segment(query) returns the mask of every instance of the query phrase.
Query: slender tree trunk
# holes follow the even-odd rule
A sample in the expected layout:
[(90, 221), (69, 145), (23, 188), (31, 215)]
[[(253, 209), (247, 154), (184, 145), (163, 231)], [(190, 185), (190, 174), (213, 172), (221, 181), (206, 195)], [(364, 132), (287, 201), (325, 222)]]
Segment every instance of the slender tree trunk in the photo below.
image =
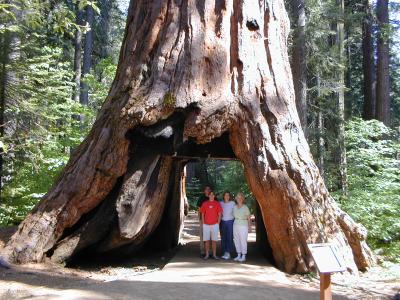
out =
[(339, 0), (338, 2), (340, 11), (340, 15), (337, 24), (337, 42), (339, 57), (339, 63), (341, 67), (338, 73), (338, 98), (337, 102), (339, 123), (338, 126), (339, 159), (340, 177), (340, 184), (343, 194), (347, 194), (347, 161), (345, 143), (345, 79), (344, 81), (345, 73), (344, 66), (345, 62), (344, 55), (345, 57), (344, 48), (344, 0)]
[[(1, 40), (1, 53), (0, 60), (1, 58), (0, 89), (0, 137), (2, 142), (4, 141), (5, 125), (6, 94), (7, 78), (8, 52), (8, 48), (10, 43), (9, 32), (6, 32), (0, 36)], [(3, 176), (4, 168), (4, 148), (0, 146), (0, 204), (2, 201)]]
[(375, 118), (376, 97), (375, 90), (375, 84), (376, 86), (375, 77), (374, 48), (373, 47), (372, 22), (373, 23), (370, 0), (364, 0), (364, 14), (362, 28), (362, 32), (363, 36), (362, 41), (363, 65), (363, 93), (364, 97), (363, 114), (363, 119), (368, 120)]
[(317, 74), (317, 91), (318, 105), (317, 126), (317, 139), (318, 139), (317, 143), (318, 147), (317, 148), (318, 158), (317, 163), (318, 161), (318, 167), (322, 178), (325, 178), (325, 168), (324, 164), (325, 154), (325, 144), (324, 135), (325, 131), (324, 126), (324, 119), (322, 103), (321, 98), (321, 81), (320, 76), (321, 75)]
[[(86, 23), (90, 28), (90, 30), (86, 32), (84, 42), (84, 51), (83, 57), (82, 76), (84, 77), (90, 73), (92, 63), (93, 41), (93, 31), (94, 11), (92, 6), (88, 5), (85, 10), (86, 14), (86, 18), (85, 19)], [(80, 103), (84, 105), (88, 105), (88, 90), (89, 88), (87, 84), (81, 81)]]
[(110, 56), (110, 33), (111, 35), (110, 28), (110, 18), (113, 6), (113, 0), (102, 0), (99, 2), (100, 10), (100, 20), (99, 24), (100, 30), (100, 39), (102, 47), (101, 46), (100, 52), (100, 56), (101, 58), (105, 58)]
[[(182, 222), (182, 202), (164, 202), (165, 195), (181, 195), (177, 181), (179, 172), (167, 172), (169, 159), (176, 160), (182, 153), (193, 158), (195, 152), (188, 153), (186, 147), (207, 147), (213, 151), (213, 141), (223, 141), (222, 147), (232, 151), (243, 164), (249, 186), (259, 205), (272, 254), (278, 267), (288, 272), (306, 272), (315, 268), (306, 244), (318, 242), (332, 242), (339, 246), (347, 258), (347, 266), (354, 271), (367, 268), (373, 261), (373, 256), (365, 242), (367, 232), (339, 208), (329, 194), (314, 162), (301, 127), (295, 104), (293, 82), (287, 52), (288, 19), (282, 0), (269, 0), (265, 2), (233, 0), (221, 1), (192, 1), (134, 0), (130, 5), (126, 31), (115, 80), (89, 135), (74, 153), (58, 180), (37, 206), (27, 217), (5, 248), (3, 254), (8, 259), (15, 262), (40, 261), (53, 254), (56, 244), (80, 229), (114, 190), (118, 191), (114, 207), (117, 212), (115, 221), (108, 227), (111, 231), (93, 245), (92, 251), (135, 247), (152, 238), (164, 216), (170, 229), (177, 233)], [(153, 154), (163, 158), (156, 163)], [(180, 170), (181, 166), (175, 165), (175, 170)]]
[(193, 178), (196, 177), (196, 164), (192, 162), (187, 164), (185, 169), (186, 171), (186, 177), (185, 181), (188, 183), (191, 183)]
[(200, 160), (198, 164), (195, 165), (195, 177), (197, 177), (200, 181), (200, 182), (203, 186), (211, 184), (210, 179), (207, 168), (207, 164), (205, 160)]
[(377, 17), (379, 29), (377, 48), (377, 75), (376, 98), (376, 118), (388, 126), (390, 125), (390, 93), (389, 70), (389, 31), (390, 27), (389, 23), (388, 0), (377, 0)]
[[(1, 45), (0, 86), (0, 137), (2, 142), (4, 142), (7, 127), (6, 112), (7, 106), (14, 104), (13, 99), (17, 90), (18, 78), (16, 73), (14, 64), (20, 59), (20, 38), (17, 33), (6, 30), (2, 35)], [(5, 149), (0, 146), (0, 203), (2, 199), (2, 190), (4, 182), (4, 165)], [(13, 9), (17, 20), (21, 18), (21, 13)]]
[[(79, 102), (81, 82), (82, 64), (82, 31), (80, 27), (78, 30), (77, 28), (75, 33), (74, 58), (74, 83), (75, 83), (73, 95), (73, 100), (77, 102)], [(76, 5), (76, 23), (79, 27), (83, 25), (83, 11), (79, 9), (78, 5)]]
[(305, 0), (296, 0), (292, 1), (291, 0), (293, 13), (296, 21), (294, 29), (292, 60), (292, 68), (296, 105), (297, 109), (304, 134), (307, 136), (307, 75), (306, 52), (305, 29), (306, 23), (305, 4)]
[[(351, 87), (353, 86), (352, 79), (353, 68), (352, 61), (352, 54), (351, 56), (352, 51), (351, 46), (353, 45), (349, 42), (347, 42), (346, 45), (346, 60), (345, 81), (345, 87)], [(344, 111), (345, 119), (349, 119), (352, 118), (353, 114), (353, 108), (354, 102), (352, 98), (352, 93), (350, 89), (349, 89), (345, 91), (344, 97), (345, 101), (344, 103), (345, 109)], [(345, 34), (345, 41), (349, 41), (350, 38), (348, 30), (345, 26), (344, 28)]]

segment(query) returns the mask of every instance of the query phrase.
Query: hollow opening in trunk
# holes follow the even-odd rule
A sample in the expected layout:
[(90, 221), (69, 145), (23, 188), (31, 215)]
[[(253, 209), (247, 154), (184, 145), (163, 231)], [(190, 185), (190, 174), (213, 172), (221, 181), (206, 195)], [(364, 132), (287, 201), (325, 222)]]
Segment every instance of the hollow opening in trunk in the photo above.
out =
[[(243, 167), (240, 161), (234, 157), (219, 159), (211, 158), (190, 160), (185, 167), (185, 183), (186, 196), (188, 200), (189, 209), (195, 213), (197, 210), (197, 201), (204, 197), (203, 190), (205, 186), (210, 186), (215, 193), (218, 201), (223, 201), (224, 192), (229, 192), (231, 195), (231, 200), (236, 202), (235, 196), (240, 192), (244, 193), (246, 200), (246, 204), (249, 208), (251, 213), (253, 226), (252, 231), (248, 237), (248, 250), (250, 256), (262, 256), (267, 259), (270, 263), (275, 264), (272, 253), (272, 249), (269, 244), (268, 238), (258, 202), (251, 192), (246, 181)], [(193, 233), (198, 235), (198, 226), (197, 222), (190, 222), (189, 225), (195, 228), (189, 228), (189, 232)], [(217, 247), (222, 250), (221, 243)], [(232, 253), (236, 253), (234, 245)], [(197, 243), (198, 248), (200, 248), (199, 242)]]
[[(204, 185), (211, 185), (217, 193), (218, 200), (222, 200), (222, 193), (226, 190), (235, 195), (240, 191), (245, 192), (250, 210), (252, 214), (255, 231), (249, 236), (249, 254), (266, 257), (270, 263), (274, 263), (271, 249), (259, 207), (256, 200), (251, 194), (246, 182), (242, 165), (233, 152), (227, 132), (205, 144), (197, 144), (193, 138), (183, 140), (182, 136), (185, 113), (177, 112), (167, 119), (150, 126), (138, 127), (128, 133), (127, 138), (131, 140), (130, 153), (131, 160), (128, 164), (127, 174), (131, 172), (131, 164), (135, 165), (134, 169), (143, 173), (149, 168), (147, 163), (137, 166), (139, 160), (145, 161), (154, 156), (172, 160), (172, 166), (167, 177), (161, 179), (168, 182), (160, 182), (156, 180), (145, 182), (146, 186), (152, 190), (162, 183), (168, 186), (165, 190), (165, 202), (157, 224), (140, 243), (126, 241), (115, 247), (108, 244), (106, 250), (102, 250), (105, 246), (104, 240), (116, 240), (108, 236), (119, 230), (118, 214), (123, 210), (132, 210), (130, 202), (122, 204), (119, 213), (114, 206), (113, 219), (108, 222), (110, 229), (94, 243), (70, 257), (67, 261), (69, 266), (80, 266), (86, 264), (95, 265), (110, 262), (123, 263), (134, 255), (137, 260), (145, 257), (146, 261), (150, 261), (153, 253), (155, 261), (159, 260), (159, 256), (166, 256), (173, 251), (182, 239), (182, 235), (192, 234), (198, 239), (193, 244), (199, 249), (199, 228), (196, 203), (202, 192)], [(190, 228), (182, 228), (184, 215), (189, 219), (185, 224)], [(119, 182), (118, 187), (122, 193), (125, 186)], [(146, 181), (142, 175), (139, 181)], [(153, 174), (148, 178), (158, 178)], [(235, 246), (231, 254), (235, 254)]]

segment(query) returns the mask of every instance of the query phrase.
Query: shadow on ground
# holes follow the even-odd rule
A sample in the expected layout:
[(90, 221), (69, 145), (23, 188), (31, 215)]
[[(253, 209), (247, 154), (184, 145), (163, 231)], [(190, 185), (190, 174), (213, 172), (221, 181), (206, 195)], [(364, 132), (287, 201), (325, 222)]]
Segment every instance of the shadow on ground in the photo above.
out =
[[(242, 284), (218, 284), (195, 282), (180, 282), (136, 281), (117, 280), (110, 282), (101, 282), (94, 280), (77, 278), (73, 276), (62, 276), (35, 271), (29, 272), (29, 270), (21, 271), (28, 276), (21, 277), (19, 272), (11, 271), (2, 272), (1, 276), (1, 280), (9, 283), (11, 289), (13, 283), (17, 281), (21, 287), (3, 292), (3, 297), (8, 296), (8, 299), (29, 299), (37, 297), (43, 299), (149, 299), (199, 299), (203, 298), (214, 299), (287, 299), (293, 299), (297, 300), (306, 299), (319, 299), (318, 291), (310, 291), (265, 284), (262, 286), (254, 286), (249, 282), (244, 281)], [(349, 298), (339, 296), (334, 299), (347, 299)], [(13, 296), (13, 290), (20, 293)], [(20, 291), (25, 286), (24, 292)]]
[[(109, 261), (89, 260), (76, 268), (66, 268), (45, 264), (17, 266), (9, 270), (0, 269), (0, 299), (149, 299), (247, 299), (289, 299), (302, 300), (319, 299), (318, 282), (299, 276), (288, 275), (276, 269), (263, 257), (257, 249), (255, 241), (255, 233), (250, 234), (249, 243), (248, 260), (243, 264), (221, 260), (204, 260), (200, 258), (199, 251), (198, 223), (196, 214), (191, 213), (185, 222), (185, 228), (182, 238), (182, 245), (168, 256), (164, 253), (149, 252), (135, 255), (128, 259)], [(348, 285), (334, 285), (334, 299), (393, 299), (379, 290), (373, 291), (351, 289)], [(135, 270), (139, 265), (148, 267), (143, 270)]]

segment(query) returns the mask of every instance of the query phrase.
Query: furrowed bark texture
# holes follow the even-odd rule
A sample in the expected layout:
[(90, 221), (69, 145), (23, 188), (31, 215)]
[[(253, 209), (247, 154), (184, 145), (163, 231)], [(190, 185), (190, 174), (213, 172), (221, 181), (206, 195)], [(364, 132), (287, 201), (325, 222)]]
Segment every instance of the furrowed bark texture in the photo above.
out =
[(363, 119), (370, 120), (375, 118), (376, 98), (375, 87), (376, 83), (374, 53), (373, 28), (373, 16), (371, 6), (371, 0), (364, 0), (363, 3), (364, 12), (362, 28), (362, 41), (363, 63), (363, 93), (364, 97), (363, 114)]
[(300, 122), (304, 133), (307, 135), (307, 65), (306, 60), (307, 56), (306, 51), (306, 25), (305, 0), (295, 0), (291, 2), (294, 18), (297, 22), (294, 27), (293, 40), (292, 65), (292, 71), (295, 95), (295, 100), (298, 113), (300, 118)]
[(127, 173), (124, 177), (124, 181), (116, 203), (116, 208), (118, 216), (118, 224), (100, 244), (96, 250), (99, 252), (107, 252), (124, 245), (130, 244), (139, 245), (154, 231), (160, 221), (164, 208), (169, 185), (169, 180), (172, 164), (172, 158), (162, 158), (158, 155), (150, 154), (152, 155), (143, 155), (140, 160), (131, 160)]
[(377, 74), (376, 81), (377, 79), (376, 88), (376, 119), (383, 122), (386, 126), (390, 126), (390, 79), (389, 68), (390, 60), (389, 37), (390, 24), (389, 23), (389, 10), (388, 8), (389, 0), (377, 0), (377, 18), (379, 26), (379, 31), (377, 45), (377, 65), (376, 70)]
[[(74, 226), (82, 227), (84, 217), (105, 199), (113, 199), (110, 190), (118, 190), (117, 178), (124, 178), (114, 205), (117, 222), (109, 225), (107, 234), (92, 246), (97, 251), (107, 251), (139, 244), (169, 226), (175, 227), (174, 244), (178, 239), (182, 218), (184, 192), (176, 181), (181, 180), (182, 168), (176, 163), (168, 177), (168, 156), (190, 155), (192, 145), (207, 144), (212, 141), (226, 141), (226, 145), (243, 164), (248, 182), (259, 204), (274, 259), (279, 267), (288, 272), (305, 272), (314, 267), (305, 244), (313, 242), (337, 242), (348, 255), (349, 268), (365, 269), (374, 260), (365, 242), (365, 230), (341, 211), (329, 195), (312, 158), (297, 115), (286, 43), (289, 25), (282, 0), (257, 1), (249, 0), (145, 1), (136, 0), (131, 2), (117, 73), (109, 94), (89, 135), (74, 154), (55, 185), (21, 225), (6, 248), (6, 257), (15, 262), (41, 261), (45, 255), (49, 256), (56, 243), (68, 238)], [(127, 151), (140, 148), (148, 151)], [(149, 209), (139, 206), (144, 202)]]

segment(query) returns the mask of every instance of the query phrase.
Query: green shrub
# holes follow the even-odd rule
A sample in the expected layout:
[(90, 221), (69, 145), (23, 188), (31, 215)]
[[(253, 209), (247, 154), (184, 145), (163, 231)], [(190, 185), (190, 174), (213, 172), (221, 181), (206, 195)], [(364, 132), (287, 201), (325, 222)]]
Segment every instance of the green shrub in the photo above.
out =
[(367, 121), (357, 118), (348, 122), (346, 128), (346, 134), (348, 169), (348, 180), (349, 188), (347, 197), (337, 197), (343, 209), (347, 212), (358, 222), (364, 225), (368, 230), (368, 241), (371, 247), (391, 260), (400, 261), (400, 146), (399, 137), (397, 133), (376, 120)]

